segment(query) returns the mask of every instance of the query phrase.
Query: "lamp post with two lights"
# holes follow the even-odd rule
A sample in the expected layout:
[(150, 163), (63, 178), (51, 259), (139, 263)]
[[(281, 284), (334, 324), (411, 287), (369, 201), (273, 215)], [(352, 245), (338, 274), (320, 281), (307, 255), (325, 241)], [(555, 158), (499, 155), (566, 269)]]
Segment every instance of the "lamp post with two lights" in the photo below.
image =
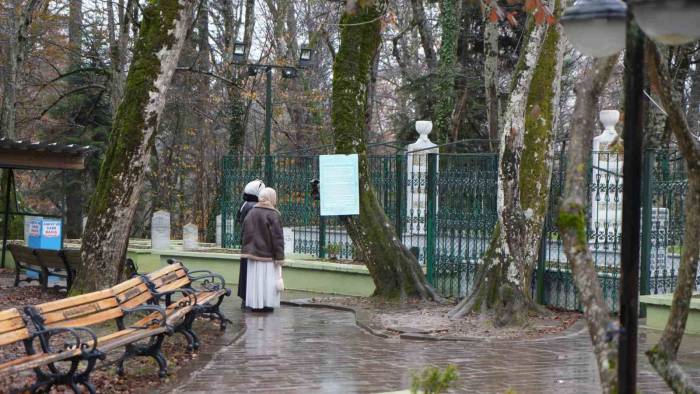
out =
[(268, 64), (252, 63), (248, 63), (246, 57), (247, 49), (244, 43), (238, 42), (234, 44), (233, 58), (234, 64), (243, 65), (247, 65), (247, 76), (255, 76), (260, 72), (265, 72), (266, 78), (266, 94), (265, 117), (264, 146), (266, 156), (270, 155), (272, 119), (272, 69), (281, 69), (282, 77), (286, 79), (293, 79), (298, 75), (298, 71), (310, 66), (312, 61), (312, 49), (305, 46), (301, 48), (297, 66), (288, 66)]

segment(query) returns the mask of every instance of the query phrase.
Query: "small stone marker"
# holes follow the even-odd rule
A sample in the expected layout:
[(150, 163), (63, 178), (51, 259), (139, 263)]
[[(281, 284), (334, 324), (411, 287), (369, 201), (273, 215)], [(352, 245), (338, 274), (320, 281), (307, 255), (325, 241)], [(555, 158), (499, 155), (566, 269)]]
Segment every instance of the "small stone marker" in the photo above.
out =
[(86, 224), (88, 219), (87, 217), (83, 217), (82, 220), (82, 232), (86, 231), (85, 230)]
[(294, 232), (293, 228), (285, 227), (283, 228), (284, 246), (284, 251), (285, 255), (291, 254), (294, 253)]
[(222, 215), (220, 214), (216, 216), (216, 230), (215, 241), (217, 245), (217, 246), (222, 247)]
[(152, 249), (170, 249), (170, 212), (160, 210), (155, 212), (152, 217), (151, 234), (151, 241)]
[(183, 227), (183, 250), (193, 250), (198, 249), (199, 245), (198, 240), (198, 228), (196, 224), (190, 223)]

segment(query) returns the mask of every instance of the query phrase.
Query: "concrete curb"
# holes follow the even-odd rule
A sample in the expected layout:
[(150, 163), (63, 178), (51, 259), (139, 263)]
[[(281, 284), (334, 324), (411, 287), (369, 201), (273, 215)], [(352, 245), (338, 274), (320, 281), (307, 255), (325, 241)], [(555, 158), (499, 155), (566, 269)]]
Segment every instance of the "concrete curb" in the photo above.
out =
[(371, 335), (382, 338), (390, 338), (383, 330), (379, 330), (372, 328), (365, 313), (361, 312), (358, 313), (355, 309), (331, 304), (310, 303), (305, 300), (292, 300), (290, 301), (281, 301), (282, 305), (297, 307), (328, 309), (353, 313), (356, 325)]

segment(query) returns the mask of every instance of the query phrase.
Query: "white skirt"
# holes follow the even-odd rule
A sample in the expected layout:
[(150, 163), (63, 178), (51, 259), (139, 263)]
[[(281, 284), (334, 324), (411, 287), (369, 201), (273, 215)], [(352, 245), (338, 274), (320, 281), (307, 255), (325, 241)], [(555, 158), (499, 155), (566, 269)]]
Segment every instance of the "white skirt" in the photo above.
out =
[(280, 293), (277, 289), (277, 274), (274, 262), (266, 262), (249, 259), (247, 269), (246, 306), (255, 309), (259, 309), (265, 307), (278, 308), (280, 305)]

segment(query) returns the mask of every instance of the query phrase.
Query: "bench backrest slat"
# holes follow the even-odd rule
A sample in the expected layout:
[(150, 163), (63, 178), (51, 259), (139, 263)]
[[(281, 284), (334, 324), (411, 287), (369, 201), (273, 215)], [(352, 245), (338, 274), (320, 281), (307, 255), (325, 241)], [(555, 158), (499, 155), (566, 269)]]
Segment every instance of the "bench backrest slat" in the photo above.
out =
[(65, 269), (65, 264), (63, 258), (58, 250), (46, 250), (36, 249), (35, 253), (38, 259), (42, 265), (48, 268), (52, 268)]
[(40, 263), (37, 257), (34, 253), (33, 249), (21, 245), (13, 244), (9, 244), (8, 247), (12, 255), (15, 262), (20, 262), (24, 265), (32, 265), (39, 266)]
[(81, 258), (80, 249), (63, 249), (62, 252), (63, 256), (68, 264), (72, 268), (76, 268), (80, 266), (81, 262)]
[(111, 290), (122, 308), (132, 308), (144, 304), (153, 298), (147, 286), (140, 277), (135, 277), (112, 287)]
[(29, 331), (27, 330), (25, 322), (19, 312), (15, 307), (4, 311), (0, 311), (0, 346), (6, 345), (12, 343), (26, 339), (30, 336)]
[(152, 282), (156, 290), (160, 292), (173, 290), (184, 287), (190, 284), (190, 280), (188, 276), (185, 268), (180, 262), (176, 262), (151, 273), (147, 275), (148, 279)]
[(46, 303), (35, 306), (34, 309), (40, 313), (43, 319), (45, 327), (69, 327), (88, 326), (117, 318), (123, 316), (123, 313), (116, 298), (109, 289), (95, 292)]

